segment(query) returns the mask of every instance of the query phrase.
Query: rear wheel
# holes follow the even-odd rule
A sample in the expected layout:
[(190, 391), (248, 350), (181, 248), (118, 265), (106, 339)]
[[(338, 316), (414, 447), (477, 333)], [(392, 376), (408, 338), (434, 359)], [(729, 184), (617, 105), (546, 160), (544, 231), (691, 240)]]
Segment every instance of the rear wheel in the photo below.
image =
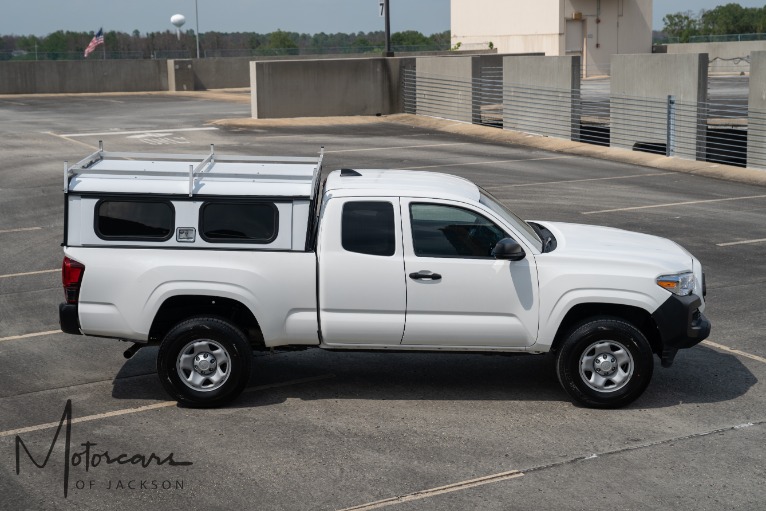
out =
[(225, 320), (213, 317), (197, 317), (183, 321), (170, 330), (161, 343), (158, 354), (157, 367), (161, 382), (168, 393), (181, 404), (194, 407), (213, 407), (222, 405), (237, 397), (249, 382), (251, 363), (251, 348), (245, 336), (237, 327)]
[(616, 408), (627, 405), (639, 397), (649, 384), (653, 370), (653, 354), (649, 343), (643, 333), (631, 324), (617, 318), (608, 317), (592, 318), (572, 329), (565, 339), (557, 356), (556, 364), (559, 380), (566, 392), (579, 403), (589, 407), (600, 408)]

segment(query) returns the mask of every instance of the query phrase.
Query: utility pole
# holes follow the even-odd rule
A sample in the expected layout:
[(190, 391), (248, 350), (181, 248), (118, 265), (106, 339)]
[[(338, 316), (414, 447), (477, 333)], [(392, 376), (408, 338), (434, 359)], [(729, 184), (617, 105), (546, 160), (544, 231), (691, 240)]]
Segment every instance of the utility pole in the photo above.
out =
[(386, 48), (384, 57), (393, 57), (394, 55), (391, 45), (390, 20), (390, 13), (389, 4), (390, 0), (381, 0), (384, 2), (385, 28)]
[(196, 51), (197, 59), (201, 58), (200, 57), (200, 52), (199, 31), (199, 27), (198, 4), (198, 0), (195, 0), (195, 13), (196, 29), (195, 33), (196, 37)]

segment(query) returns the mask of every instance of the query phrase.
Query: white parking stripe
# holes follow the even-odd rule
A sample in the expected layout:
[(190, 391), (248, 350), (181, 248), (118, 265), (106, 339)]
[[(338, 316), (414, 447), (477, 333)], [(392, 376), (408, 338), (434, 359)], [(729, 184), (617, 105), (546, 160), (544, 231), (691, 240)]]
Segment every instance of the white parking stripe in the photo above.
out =
[(721, 243), (715, 244), (720, 247), (721, 247), (737, 245), (746, 244), (750, 244), (757, 243), (766, 242), (766, 238), (761, 238), (763, 239), (754, 239), (741, 241)]
[(526, 158), (516, 159), (501, 160), (476, 162), (456, 163), (433, 165), (410, 167), (406, 167), (409, 169), (424, 169), (429, 168), (452, 167), (476, 165), (493, 164), (515, 162), (562, 159), (570, 159), (576, 156), (556, 156), (554, 157)]
[(513, 470), (505, 472), (439, 487), (415, 492), (344, 509), (340, 511), (366, 511), (412, 501), (431, 497), (443, 494), (507, 480), (520, 477), (525, 474), (517, 470)]
[(674, 175), (677, 173), (669, 172), (665, 172), (661, 173), (649, 173), (620, 176), (615, 176), (599, 178), (593, 178), (553, 181), (503, 185), (485, 186), (483, 187), (491, 190), (498, 189), (523, 187), (534, 186), (542, 186), (556, 184), (562, 184), (583, 182), (612, 180), (627, 179), (643, 177), (663, 176)]
[(41, 227), (29, 227), (27, 228), (20, 228), (12, 229), (0, 230), (0, 234), (9, 233), (21, 232), (30, 231), (40, 230), (43, 228)]
[(742, 200), (753, 199), (766, 198), (766, 195), (757, 195), (753, 196), (733, 197), (727, 198), (691, 201), (672, 203), (658, 204), (652, 205), (613, 209), (582, 212), (585, 215), (603, 213), (627, 211), (667, 207), (700, 204)]
[(334, 153), (361, 152), (370, 151), (375, 151), (397, 149), (403, 149), (426, 148), (432, 147), (453, 146), (467, 145), (471, 143), (441, 143), (437, 144), (433, 144), (419, 145), (386, 147), (364, 148), (357, 149), (335, 150), (325, 151), (325, 154)]
[(724, 351), (748, 358), (759, 362), (766, 363), (766, 358), (739, 350), (723, 345), (707, 340), (703, 340), (702, 344)]
[(0, 342), (5, 341), (9, 341), (21, 339), (37, 337), (50, 335), (64, 333), (60, 330), (54, 330), (52, 331), (48, 331), (32, 333), (13, 336), (0, 338)]
[(5, 278), (17, 277), (42, 274), (58, 272), (62, 270), (59, 269), (53, 269), (49, 270), (44, 270), (28, 272), (11, 274), (0, 275), (0, 279)]
[[(73, 418), (71, 422), (74, 424), (93, 421), (103, 419), (130, 414), (139, 413), (178, 405), (176, 401), (163, 401), (158, 403), (132, 408), (124, 409), (81, 417)], [(256, 391), (289, 386), (328, 379), (336, 377), (332, 374), (320, 375), (322, 376), (304, 378), (247, 388), (244, 392), (252, 392)], [(27, 427), (4, 431), (0, 432), (0, 438), (9, 436), (55, 428), (59, 426), (60, 422), (51, 422)]]
[(76, 137), (101, 136), (136, 134), (149, 133), (182, 132), (203, 131), (220, 130), (216, 127), (198, 127), (196, 128), (188, 128), (153, 130), (138, 130), (116, 131), (104, 132), (84, 133), (62, 134), (57, 134), (50, 132), (48, 133), (59, 136), (71, 138)]

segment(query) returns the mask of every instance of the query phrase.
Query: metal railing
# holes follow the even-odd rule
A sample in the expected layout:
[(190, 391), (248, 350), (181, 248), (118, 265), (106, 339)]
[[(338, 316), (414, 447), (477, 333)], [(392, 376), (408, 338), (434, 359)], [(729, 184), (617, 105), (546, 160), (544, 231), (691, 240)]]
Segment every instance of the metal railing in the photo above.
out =
[(697, 43), (720, 42), (758, 41), (761, 40), (766, 40), (766, 33), (749, 33), (745, 34), (714, 34), (690, 36), (685, 41), (678, 37), (671, 36), (657, 39), (652, 42), (655, 44), (674, 44)]
[(115, 52), (109, 51), (103, 52), (100, 46), (86, 59), (83, 51), (58, 52), (30, 51), (21, 51), (17, 50), (11, 51), (0, 51), (0, 61), (40, 61), (61, 60), (98, 60), (107, 59), (111, 60), (120, 59), (142, 59), (147, 58), (142, 51), (135, 51)]
[[(604, 81), (584, 82), (580, 90), (554, 89), (503, 82), (501, 71), (496, 68), (482, 69), (480, 77), (473, 80), (458, 80), (453, 77), (424, 75), (410, 69), (404, 71), (402, 88), (405, 112), (497, 127), (539, 135), (683, 158), (741, 166), (766, 166), (766, 112), (748, 110), (746, 97), (723, 95), (699, 102), (680, 101), (673, 97), (659, 99), (611, 95)], [(753, 138), (748, 148), (748, 134)]]
[[(239, 57), (310, 55), (381, 54), (384, 50), (384, 45), (376, 46), (311, 47), (303, 48), (268, 48), (264, 47), (252, 49), (203, 49), (201, 54), (203, 58)], [(100, 46), (87, 60), (114, 59), (187, 59), (196, 57), (196, 51), (185, 49), (174, 50), (134, 51), (106, 51), (105, 56)], [(1, 50), (0, 55), (0, 61), (69, 60), (85, 60), (84, 51), (56, 52), (49, 52), (30, 50)], [(449, 44), (416, 46), (404, 45), (394, 45), (392, 49), (395, 53), (449, 51)]]

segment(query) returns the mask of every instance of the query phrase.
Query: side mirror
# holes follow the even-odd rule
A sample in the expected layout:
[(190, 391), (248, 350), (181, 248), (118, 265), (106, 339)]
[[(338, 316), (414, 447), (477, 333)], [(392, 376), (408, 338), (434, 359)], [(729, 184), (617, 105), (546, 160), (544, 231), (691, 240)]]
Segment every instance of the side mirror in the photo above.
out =
[(514, 261), (518, 261), (525, 258), (525, 252), (519, 243), (511, 238), (504, 238), (498, 242), (492, 250), (491, 255), (497, 259)]

